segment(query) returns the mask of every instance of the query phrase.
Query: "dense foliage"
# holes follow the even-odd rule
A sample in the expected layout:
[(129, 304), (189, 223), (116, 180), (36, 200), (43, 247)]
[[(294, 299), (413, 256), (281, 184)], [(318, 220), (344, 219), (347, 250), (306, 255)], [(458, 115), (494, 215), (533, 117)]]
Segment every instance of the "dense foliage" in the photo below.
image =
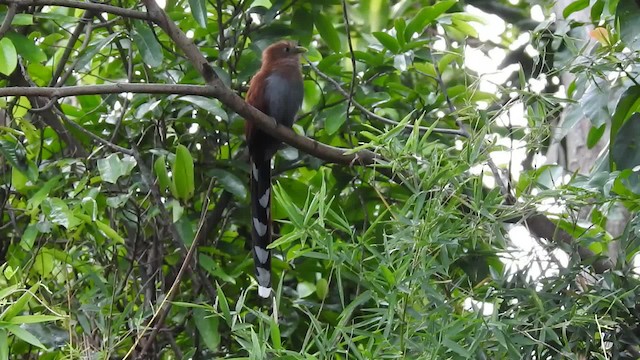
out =
[[(640, 5), (633, 1), (577, 0), (554, 10), (546, 1), (418, 0), (311, 1), (303, 0), (170, 0), (160, 5), (180, 30), (167, 32), (158, 17), (146, 15), (145, 2), (126, 0), (111, 4), (45, 0), (1, 0), (5, 20), (0, 28), (1, 118), (0, 263), (0, 359), (129, 358), (186, 359), (233, 358), (330, 359), (559, 358), (586, 359), (635, 358), (640, 355), (638, 280), (633, 261), (639, 247), (640, 86), (637, 81), (640, 47)], [(273, 209), (276, 231), (274, 269), (276, 295), (272, 303), (258, 300), (252, 266), (244, 125), (227, 98), (208, 96), (201, 69), (185, 53), (185, 42), (194, 41), (223, 84), (242, 96), (260, 64), (260, 50), (281, 38), (292, 38), (308, 48), (303, 109), (293, 131), (322, 143), (355, 151), (365, 148), (380, 155), (375, 164), (337, 163), (286, 146), (275, 159)], [(592, 147), (603, 149), (589, 166), (577, 169), (569, 164)], [(589, 130), (583, 145), (573, 147), (564, 138), (585, 122)], [(546, 164), (544, 156), (557, 147), (565, 148), (565, 159)], [(613, 235), (608, 225), (622, 218), (622, 232)], [(496, 69), (477, 70), (487, 56)], [(148, 84), (147, 88), (103, 85)], [(530, 254), (515, 244), (529, 243)]]

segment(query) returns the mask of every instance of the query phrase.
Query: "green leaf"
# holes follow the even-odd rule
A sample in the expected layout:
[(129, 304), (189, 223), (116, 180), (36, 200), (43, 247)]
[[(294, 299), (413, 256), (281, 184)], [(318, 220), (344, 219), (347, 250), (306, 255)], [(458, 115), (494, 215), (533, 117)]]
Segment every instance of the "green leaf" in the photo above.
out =
[(323, 111), (320, 116), (323, 120), (324, 118), (325, 130), (328, 135), (332, 135), (336, 133), (346, 121), (346, 108), (347, 104), (343, 102), (340, 104)]
[(603, 124), (599, 127), (591, 127), (587, 137), (587, 147), (590, 149), (594, 147), (598, 142), (603, 135), (605, 131), (607, 124)]
[(274, 349), (278, 350), (282, 349), (281, 334), (278, 322), (273, 319), (275, 318), (271, 317), (270, 316), (270, 321), (269, 325), (270, 329), (270, 335), (272, 344)]
[(100, 40), (97, 44), (88, 46), (81, 54), (78, 59), (76, 66), (76, 68), (80, 69), (85, 67), (86, 65), (91, 63), (99, 52), (103, 50), (107, 46), (112, 43), (114, 39), (118, 36), (118, 33), (114, 33), (109, 36)]
[(95, 220), (85, 214), (76, 213), (74, 216), (81, 220), (87, 224), (91, 224), (95, 225), (98, 229), (104, 233), (106, 237), (118, 244), (124, 244), (125, 242), (124, 238), (119, 235), (115, 230), (108, 225), (103, 222), (99, 220)]
[(172, 170), (173, 182), (174, 187), (177, 193), (175, 197), (186, 202), (193, 196), (195, 190), (194, 175), (194, 168), (193, 159), (189, 150), (184, 145), (178, 144), (176, 151), (176, 155)]
[(55, 224), (63, 226), (67, 229), (71, 229), (76, 227), (80, 223), (78, 220), (70, 210), (67, 205), (62, 199), (58, 198), (48, 198), (43, 201), (41, 208), (43, 212), (46, 216), (48, 220)]
[(298, 295), (300, 298), (304, 298), (309, 296), (315, 292), (316, 292), (316, 287), (314, 284), (307, 282), (299, 282), (297, 285), (297, 291)]
[(218, 264), (214, 259), (209, 256), (205, 254), (199, 254), (198, 259), (199, 265), (203, 268), (208, 272), (218, 278), (226, 282), (230, 283), (235, 284), (235, 279), (226, 273)]
[(219, 307), (224, 319), (229, 327), (232, 323), (232, 319), (228, 302), (225, 295), (220, 286), (216, 281), (216, 286), (218, 297), (218, 307)]
[(166, 191), (172, 187), (172, 183), (169, 177), (167, 169), (165, 165), (165, 159), (166, 159), (165, 155), (160, 155), (162, 156), (158, 156), (154, 162), (154, 172), (158, 180), (158, 184), (161, 191)]
[(314, 19), (310, 11), (309, 11), (304, 7), (301, 6), (296, 8), (293, 14), (291, 22), (291, 27), (301, 44), (307, 44), (311, 42), (313, 34), (313, 29)]
[(599, 127), (606, 122), (610, 117), (610, 113), (608, 108), (610, 85), (605, 81), (600, 81), (590, 85), (582, 96), (579, 101), (583, 114), (590, 120), (593, 126)]
[(32, 249), (34, 243), (38, 233), (37, 227), (35, 223), (30, 223), (26, 228), (23, 233), (23, 235), (20, 242), (20, 246), (25, 250), (28, 251)]
[(563, 11), (563, 16), (565, 19), (569, 17), (572, 13), (582, 10), (588, 7), (590, 2), (590, 0), (578, 0), (574, 1), (566, 7)]
[[(631, 86), (621, 96), (611, 120), (610, 144), (613, 144), (620, 128), (634, 112), (640, 112), (640, 86)], [(613, 168), (613, 159), (610, 157), (610, 167)]]
[(4, 328), (0, 328), (0, 360), (8, 360), (9, 358), (9, 345), (8, 341), (7, 332)]
[(111, 153), (107, 158), (98, 159), (97, 163), (101, 178), (103, 180), (109, 183), (116, 184), (119, 178), (123, 176), (128, 176), (135, 167), (136, 163), (134, 158), (130, 156), (125, 156), (122, 160), (118, 154)]
[(617, 23), (620, 27), (620, 38), (631, 50), (640, 50), (640, 15), (640, 5), (637, 1), (627, 0), (620, 0), (616, 9)]
[(590, 16), (593, 22), (596, 23), (600, 20), (602, 13), (604, 8), (605, 2), (604, 0), (596, 0), (591, 9)]
[(254, 0), (251, 4), (249, 8), (262, 7), (269, 9), (273, 6), (272, 5), (271, 1), (267, 0)]
[(51, 277), (52, 272), (54, 268), (54, 256), (45, 248), (41, 248), (36, 255), (34, 260), (33, 269), (39, 274), (41, 279), (47, 279)]
[(43, 50), (35, 44), (32, 40), (28, 38), (23, 35), (11, 31), (4, 35), (11, 40), (18, 54), (26, 59), (31, 62), (35, 62), (39, 63), (47, 60), (47, 56)]
[(38, 208), (43, 201), (49, 197), (50, 197), (50, 193), (55, 187), (59, 185), (61, 180), (63, 176), (59, 175), (50, 179), (43, 185), (39, 188), (37, 192), (30, 197), (27, 204), (27, 208), (29, 210)]
[(9, 321), (27, 308), (28, 303), (33, 297), (39, 288), (40, 284), (39, 282), (32, 286), (29, 290), (24, 292), (17, 301), (5, 308), (4, 312), (0, 313), (0, 321)]
[[(33, 15), (29, 14), (25, 14), (17, 13), (19, 14), (15, 14), (13, 18), (12, 17), (11, 25), (16, 26), (24, 26), (33, 25)], [(6, 12), (4, 12), (0, 17), (0, 23), (4, 22), (4, 21), (6, 17)]]
[(12, 318), (9, 322), (16, 325), (25, 324), (29, 324), (46, 322), (50, 322), (65, 319), (65, 317), (52, 315), (34, 314), (36, 315), (19, 315)]
[(628, 169), (632, 169), (640, 164), (640, 113), (634, 113), (624, 124), (620, 129), (616, 136), (614, 141), (610, 146), (611, 155), (617, 170)]
[(7, 325), (5, 328), (11, 333), (20, 339), (32, 345), (42, 349), (46, 351), (46, 347), (32, 334), (28, 331), (16, 325)]
[(464, 358), (473, 358), (472, 354), (464, 348), (464, 347), (453, 341), (448, 338), (444, 338), (443, 341), (443, 345), (449, 349), (450, 350), (456, 353)]
[(240, 200), (245, 200), (248, 192), (245, 182), (232, 173), (222, 169), (213, 169), (206, 172), (217, 179), (222, 185), (225, 190), (237, 196)]
[(415, 33), (422, 33), (427, 25), (451, 8), (455, 4), (457, 3), (457, 0), (447, 0), (445, 1), (441, 1), (433, 6), (428, 6), (421, 9), (407, 25), (404, 34), (406, 41), (410, 41)]
[(341, 53), (342, 48), (340, 39), (339, 35), (334, 26), (330, 18), (320, 13), (315, 13), (314, 23), (316, 28), (319, 34), (328, 46), (336, 53)]
[(323, 300), (324, 299), (325, 299), (328, 294), (328, 283), (326, 279), (324, 278), (320, 278), (316, 283), (316, 293), (319, 299)]
[(392, 36), (384, 32), (374, 32), (373, 35), (384, 47), (390, 51), (395, 54), (399, 53), (401, 49), (399, 44), (397, 40)]
[(362, 16), (368, 20), (363, 25), (368, 27), (370, 32), (383, 30), (386, 27), (392, 11), (388, 0), (364, 0), (358, 2), (362, 11)]
[(11, 75), (17, 66), (17, 54), (16, 49), (13, 43), (10, 39), (6, 38), (2, 38), (0, 41), (0, 73), (8, 76)]
[(206, 0), (188, 0), (191, 9), (191, 13), (193, 17), (201, 28), (206, 29), (207, 25), (207, 19)]
[(134, 23), (135, 30), (132, 34), (132, 37), (136, 45), (140, 51), (144, 62), (151, 67), (157, 67), (161, 65), (163, 60), (163, 51), (154, 34), (145, 22), (136, 20)]
[(205, 110), (211, 114), (215, 116), (219, 116), (223, 120), (228, 121), (228, 114), (223, 110), (219, 100), (212, 98), (203, 97), (201, 96), (189, 95), (180, 97), (179, 100), (185, 101), (195, 105)]
[(200, 335), (204, 343), (210, 350), (215, 352), (219, 350), (219, 348), (221, 337), (219, 330), (219, 318), (217, 315), (213, 315), (209, 312), (200, 308), (196, 308), (193, 312), (193, 318)]

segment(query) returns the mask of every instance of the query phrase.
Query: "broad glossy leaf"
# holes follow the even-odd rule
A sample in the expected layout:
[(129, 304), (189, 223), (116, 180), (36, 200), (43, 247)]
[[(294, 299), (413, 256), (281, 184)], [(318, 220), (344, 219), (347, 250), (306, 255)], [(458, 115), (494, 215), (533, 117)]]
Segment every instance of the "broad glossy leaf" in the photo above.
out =
[(8, 38), (2, 38), (0, 41), (0, 73), (8, 76), (13, 73), (16, 68), (17, 64), (17, 52), (15, 47), (12, 41)]
[(640, 4), (638, 1), (628, 0), (620, 0), (617, 7), (616, 12), (618, 22), (616, 23), (620, 24), (620, 35), (621, 39), (625, 44), (627, 46), (633, 50), (640, 50), (640, 15)]
[(211, 114), (215, 116), (219, 116), (223, 120), (228, 121), (228, 114), (223, 110), (219, 100), (200, 96), (190, 95), (179, 97), (180, 100), (188, 102), (201, 108), (205, 110)]
[(128, 176), (136, 165), (136, 162), (134, 158), (130, 156), (125, 156), (121, 159), (118, 154), (111, 154), (106, 158), (98, 159), (97, 163), (101, 178), (108, 183), (116, 184), (119, 178), (123, 176)]
[(188, 0), (192, 15), (200, 27), (205, 28), (207, 27), (207, 19), (206, 0)]
[(595, 84), (591, 84), (579, 100), (580, 105), (583, 113), (591, 122), (593, 126), (599, 127), (607, 121), (610, 117), (610, 113), (608, 108), (609, 92), (609, 84), (603, 80)]
[(406, 41), (409, 41), (415, 33), (422, 33), (427, 25), (444, 13), (455, 4), (458, 0), (447, 0), (445, 1), (441, 1), (434, 5), (425, 7), (419, 11), (407, 25), (404, 35)]
[(31, 62), (43, 62), (47, 60), (47, 56), (43, 50), (39, 47), (33, 41), (21, 34), (11, 31), (4, 35), (11, 40), (18, 54)]
[(386, 49), (396, 54), (400, 52), (400, 46), (396, 38), (384, 32), (374, 32), (373, 35)]
[(299, 7), (295, 9), (291, 22), (291, 27), (301, 44), (306, 44), (310, 43), (312, 38), (313, 32), (313, 28), (314, 20), (312, 15), (310, 11), (303, 7)]
[(248, 192), (247, 188), (244, 181), (240, 179), (234, 174), (228, 171), (221, 169), (213, 169), (206, 172), (218, 180), (225, 190), (237, 196), (240, 200), (245, 200)]
[(612, 158), (617, 170), (628, 169), (632, 169), (640, 164), (640, 113), (634, 113), (624, 124), (617, 133), (613, 142), (610, 146), (611, 154)]
[(77, 63), (77, 68), (80, 69), (91, 63), (91, 62), (96, 56), (96, 55), (112, 42), (118, 35), (118, 33), (114, 33), (109, 36), (100, 40), (95, 44), (88, 46), (79, 57)]
[(330, 108), (322, 112), (320, 116), (324, 121), (325, 126), (325, 130), (328, 135), (332, 135), (336, 133), (342, 126), (346, 120), (346, 101), (340, 104)]
[(331, 18), (320, 13), (316, 13), (314, 19), (314, 23), (317, 30), (320, 35), (326, 44), (336, 53), (340, 53), (342, 48), (339, 34), (334, 27), (333, 23)]
[(569, 17), (572, 13), (582, 10), (588, 7), (590, 2), (589, 0), (575, 0), (570, 4), (566, 7), (564, 8), (563, 12), (563, 16), (565, 19)]
[(163, 51), (155, 36), (147, 24), (141, 21), (134, 21), (135, 30), (132, 34), (133, 39), (141, 53), (144, 62), (151, 67), (157, 67), (161, 65), (163, 60)]
[(220, 344), (221, 336), (219, 330), (219, 316), (200, 308), (193, 309), (193, 318), (200, 335), (205, 345), (212, 351), (217, 352)]
[(605, 131), (607, 124), (603, 124), (599, 127), (591, 127), (587, 137), (587, 147), (590, 149), (594, 147), (596, 145), (603, 135)]

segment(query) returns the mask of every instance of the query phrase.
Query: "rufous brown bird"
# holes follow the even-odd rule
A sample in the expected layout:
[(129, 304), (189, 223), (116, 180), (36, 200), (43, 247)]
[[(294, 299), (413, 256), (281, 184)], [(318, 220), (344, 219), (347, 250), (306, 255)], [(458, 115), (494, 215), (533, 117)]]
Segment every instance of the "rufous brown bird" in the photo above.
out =
[[(307, 50), (291, 41), (281, 41), (267, 47), (262, 54), (262, 64), (260, 69), (252, 79), (247, 93), (246, 102), (275, 119), (278, 124), (289, 127), (293, 125), (297, 113), (301, 106), (304, 91), (300, 60), (300, 54)], [(271, 210), (271, 160), (280, 146), (279, 141), (250, 123), (246, 122), (245, 132), (248, 144), (250, 160), (250, 170), (252, 226), (252, 244), (255, 268), (255, 274), (258, 284), (258, 296), (268, 298), (271, 293), (271, 253), (267, 247), (271, 242), (272, 233)]]

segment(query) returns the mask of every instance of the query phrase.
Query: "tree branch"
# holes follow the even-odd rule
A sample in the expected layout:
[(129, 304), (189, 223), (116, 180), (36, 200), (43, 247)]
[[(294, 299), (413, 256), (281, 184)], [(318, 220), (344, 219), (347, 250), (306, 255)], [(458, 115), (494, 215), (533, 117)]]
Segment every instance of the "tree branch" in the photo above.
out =
[(20, 6), (58, 6), (81, 9), (90, 10), (100, 13), (108, 13), (129, 18), (144, 20), (150, 19), (147, 13), (140, 11), (113, 6), (95, 2), (85, 2), (70, 0), (0, 0), (0, 5), (5, 5), (16, 4)]

